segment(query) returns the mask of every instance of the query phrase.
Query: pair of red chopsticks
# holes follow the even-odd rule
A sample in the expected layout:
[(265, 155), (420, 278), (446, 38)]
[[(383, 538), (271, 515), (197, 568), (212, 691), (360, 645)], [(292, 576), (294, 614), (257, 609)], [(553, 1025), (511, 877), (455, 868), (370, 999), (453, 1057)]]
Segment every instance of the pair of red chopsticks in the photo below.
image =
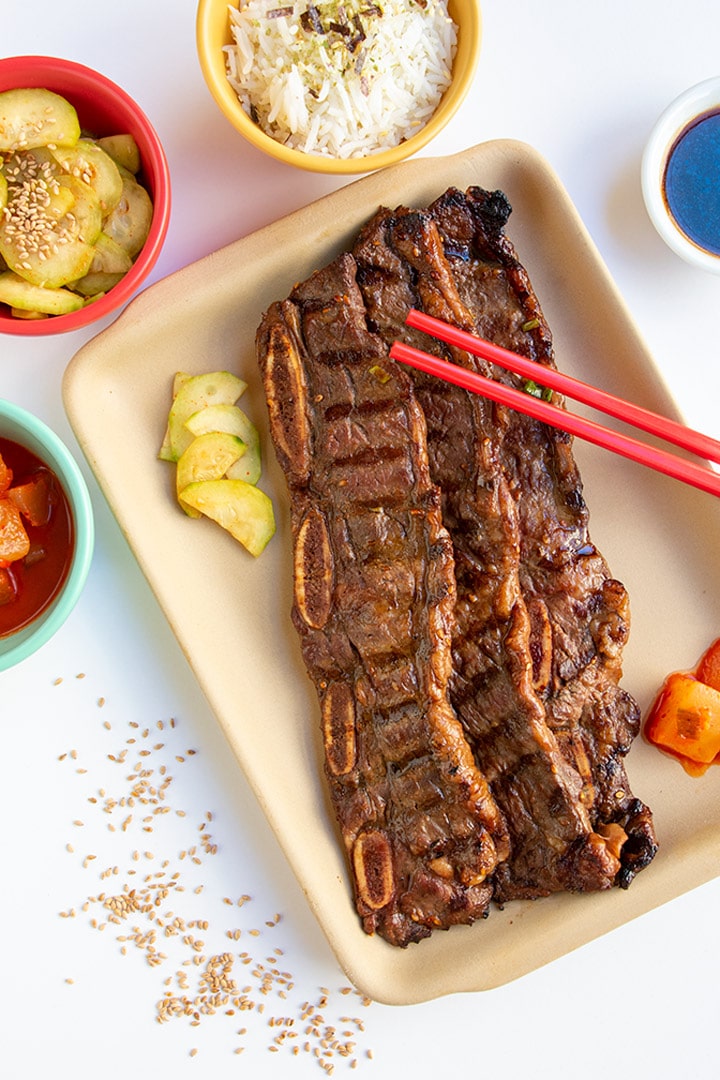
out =
[[(393, 359), (493, 400), (709, 493), (720, 496), (720, 474), (710, 468), (644, 443), (569, 412), (528, 392), (516, 389), (434, 356), (396, 340), (389, 351)], [(411, 309), (406, 320), (407, 325), (531, 380), (537, 385), (554, 390), (714, 462), (720, 463), (720, 442), (671, 420), (519, 355), (417, 310)]]

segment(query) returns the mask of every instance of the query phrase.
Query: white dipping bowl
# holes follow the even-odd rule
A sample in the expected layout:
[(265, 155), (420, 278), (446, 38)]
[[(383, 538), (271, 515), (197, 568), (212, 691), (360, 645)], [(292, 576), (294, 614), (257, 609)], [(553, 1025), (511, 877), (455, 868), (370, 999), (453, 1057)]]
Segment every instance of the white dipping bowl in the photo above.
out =
[(710, 112), (720, 110), (720, 76), (706, 80), (688, 89), (672, 102), (662, 114), (654, 127), (644, 152), (641, 169), (642, 193), (649, 216), (660, 236), (673, 251), (694, 266), (716, 274), (720, 274), (720, 255), (714, 254), (693, 241), (681, 229), (670, 212), (665, 194), (665, 175), (669, 156), (678, 138), (693, 121)]

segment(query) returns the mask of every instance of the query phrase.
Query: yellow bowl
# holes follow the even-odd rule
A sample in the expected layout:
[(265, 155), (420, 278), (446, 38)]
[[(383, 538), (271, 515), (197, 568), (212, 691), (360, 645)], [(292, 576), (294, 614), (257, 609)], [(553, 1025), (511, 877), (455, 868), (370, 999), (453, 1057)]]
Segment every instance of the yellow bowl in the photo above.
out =
[(458, 27), (458, 41), (451, 84), (429, 122), (414, 135), (394, 148), (382, 150), (362, 157), (336, 158), (325, 155), (306, 153), (286, 146), (265, 133), (246, 113), (226, 76), (224, 47), (233, 43), (228, 12), (228, 0), (199, 0), (196, 22), (197, 50), (202, 71), (209, 89), (219, 107), (230, 122), (250, 143), (280, 161), (311, 171), (334, 175), (345, 175), (369, 172), (395, 164), (411, 156), (425, 146), (446, 126), (463, 101), (472, 83), (479, 56), (481, 41), (481, 14), (478, 0), (448, 0), (449, 13)]

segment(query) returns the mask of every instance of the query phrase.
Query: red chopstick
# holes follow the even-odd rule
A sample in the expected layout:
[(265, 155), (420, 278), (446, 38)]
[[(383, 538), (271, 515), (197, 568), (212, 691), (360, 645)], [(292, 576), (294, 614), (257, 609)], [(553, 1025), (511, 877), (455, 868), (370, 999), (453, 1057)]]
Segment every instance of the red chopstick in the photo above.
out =
[[(502, 404), (620, 455), (711, 494), (720, 496), (720, 474), (708, 468), (604, 427), (594, 421), (578, 416), (528, 393), (516, 389), (424, 352), (396, 340), (389, 351), (393, 359)], [(544, 367), (536, 365), (543, 374), (544, 384), (549, 385)]]
[(720, 462), (720, 441), (693, 430), (675, 421), (618, 398), (600, 389), (528, 359), (493, 343), (415, 309), (411, 309), (406, 320), (409, 326), (425, 331), (430, 335), (523, 376), (614, 417), (714, 462)]

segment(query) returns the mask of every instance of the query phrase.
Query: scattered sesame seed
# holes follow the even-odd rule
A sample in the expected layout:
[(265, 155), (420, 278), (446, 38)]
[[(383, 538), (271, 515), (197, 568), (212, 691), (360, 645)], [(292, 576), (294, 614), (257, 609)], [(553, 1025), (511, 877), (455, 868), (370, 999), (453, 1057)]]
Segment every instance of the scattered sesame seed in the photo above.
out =
[[(184, 1017), (191, 1027), (198, 1027), (212, 1017), (246, 1015), (268, 1032), (267, 1051), (296, 1057), (303, 1051), (331, 1076), (336, 1062), (346, 1059), (349, 1067), (357, 1068), (356, 1040), (363, 1027), (358, 1018), (340, 1017), (344, 1030), (326, 1022), (325, 1017), (343, 997), (355, 992), (365, 1005), (370, 1001), (347, 984), (333, 994), (328, 987), (320, 987), (316, 1000), (298, 1001), (293, 973), (279, 969), (283, 949), (274, 946), (261, 962), (249, 952), (213, 951), (212, 942), (217, 937), (233, 950), (240, 938), (262, 938), (260, 924), (273, 931), (283, 919), (279, 911), (252, 925), (236, 925), (218, 930), (207, 916), (184, 917), (168, 908), (181, 903), (187, 874), (196, 875), (204, 855), (217, 854), (218, 847), (207, 830), (215, 815), (207, 810), (203, 822), (192, 829), (197, 842), (169, 858), (137, 846), (129, 856), (130, 863), (155, 860), (160, 869), (141, 873), (106, 856), (96, 871), (101, 882), (114, 881), (112, 892), (89, 895), (82, 907), (91, 930), (113, 935), (122, 956), (139, 952), (149, 970), (163, 972), (155, 1007), (155, 1020), (162, 1024)], [(126, 785), (109, 796), (103, 787), (85, 799), (94, 812), (116, 820), (119, 832), (137, 839), (157, 822), (156, 834), (161, 837), (162, 814), (173, 813), (182, 820), (186, 811), (168, 804), (174, 781), (167, 767), (173, 756), (172, 738), (168, 746), (161, 742), (140, 753), (141, 762), (119, 782)], [(230, 896), (218, 897), (223, 905), (237, 911), (253, 900), (246, 892), (234, 900)], [(151, 729), (129, 720), (127, 726), (145, 740)], [(206, 884), (193, 882), (191, 892), (196, 897), (208, 892)], [(87, 873), (99, 857), (88, 853), (81, 864)], [(115, 764), (122, 762), (128, 751), (106, 756)], [(235, 973), (242, 970), (249, 982), (241, 987)], [(177, 757), (185, 763), (196, 751), (187, 750)], [(76, 916), (74, 907), (59, 913), (65, 919)], [(175, 729), (177, 723), (173, 720), (155, 727)], [(231, 1049), (237, 1056), (247, 1050), (243, 1044)], [(241, 1038), (249, 1033), (246, 1026), (236, 1032)], [(162, 951), (164, 942), (173, 949)]]

